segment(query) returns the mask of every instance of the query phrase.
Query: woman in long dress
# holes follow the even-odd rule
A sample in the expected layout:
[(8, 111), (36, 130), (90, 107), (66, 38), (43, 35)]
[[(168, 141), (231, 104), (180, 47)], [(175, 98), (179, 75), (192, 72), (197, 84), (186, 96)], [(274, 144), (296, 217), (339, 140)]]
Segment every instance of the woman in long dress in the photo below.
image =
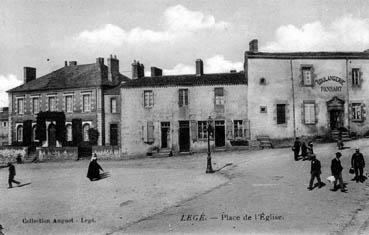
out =
[(102, 168), (97, 162), (97, 157), (95, 152), (89, 164), (87, 176), (91, 181), (100, 179), (100, 170), (104, 171), (103, 170)]

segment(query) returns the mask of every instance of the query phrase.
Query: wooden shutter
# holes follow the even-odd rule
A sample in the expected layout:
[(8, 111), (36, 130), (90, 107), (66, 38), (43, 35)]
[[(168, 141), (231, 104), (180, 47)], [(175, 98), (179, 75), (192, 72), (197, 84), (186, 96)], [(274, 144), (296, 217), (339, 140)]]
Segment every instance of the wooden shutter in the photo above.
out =
[(226, 120), (226, 127), (227, 139), (234, 139), (233, 127), (233, 123), (232, 120)]
[(154, 125), (152, 121), (148, 121), (147, 124), (147, 142), (154, 142)]
[(148, 134), (147, 136), (148, 132), (147, 129), (148, 131), (147, 125), (148, 127), (148, 123), (145, 123), (142, 127), (142, 137), (144, 142), (148, 142)]
[(362, 77), (363, 73), (360, 69), (359, 72), (358, 85), (359, 86), (361, 86), (361, 84), (363, 80), (363, 75)]
[(185, 105), (188, 105), (188, 89), (185, 89), (184, 94), (185, 92)]
[(191, 137), (194, 142), (198, 141), (197, 140), (198, 135), (197, 130), (198, 132), (197, 121), (195, 120), (191, 120)]

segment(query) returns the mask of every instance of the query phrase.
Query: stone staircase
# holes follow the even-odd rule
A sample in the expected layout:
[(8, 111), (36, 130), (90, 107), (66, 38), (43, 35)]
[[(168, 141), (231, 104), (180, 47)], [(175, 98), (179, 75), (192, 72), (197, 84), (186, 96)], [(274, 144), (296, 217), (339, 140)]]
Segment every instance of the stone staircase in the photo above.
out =
[(151, 156), (149, 157), (154, 158), (160, 158), (169, 157), (173, 156), (173, 153), (171, 149), (161, 149), (158, 151), (153, 151)]
[(259, 136), (257, 136), (257, 139), (260, 144), (260, 146), (259, 144), (260, 148), (264, 149), (265, 148), (273, 148), (272, 144), (270, 140), (269, 136), (263, 135)]
[[(351, 140), (350, 136), (348, 132), (349, 131), (341, 131), (342, 142), (343, 141), (347, 141)], [(338, 140), (340, 131), (336, 130), (332, 130), (331, 133), (331, 139), (335, 141), (337, 141)]]

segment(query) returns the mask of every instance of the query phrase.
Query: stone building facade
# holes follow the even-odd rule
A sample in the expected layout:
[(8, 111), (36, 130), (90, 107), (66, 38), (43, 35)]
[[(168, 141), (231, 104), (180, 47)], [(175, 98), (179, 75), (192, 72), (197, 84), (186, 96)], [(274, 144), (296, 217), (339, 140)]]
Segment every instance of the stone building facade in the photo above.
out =
[(257, 40), (252, 40), (249, 50), (245, 52), (245, 71), (248, 81), (248, 112), (251, 129), (251, 136), (255, 139), (259, 135), (267, 135), (273, 139), (292, 138), (296, 136), (321, 136), (328, 135), (333, 131), (343, 129), (362, 135), (369, 131), (369, 120), (367, 120), (366, 108), (369, 104), (369, 52), (306, 52), (284, 53), (267, 53), (258, 51)]
[[(35, 136), (37, 114), (41, 111), (47, 111), (64, 112), (66, 119), (66, 139), (68, 143), (73, 140), (72, 129), (72, 119), (82, 119), (82, 135), (83, 141), (88, 141), (88, 128), (95, 128), (99, 131), (98, 145), (110, 145), (113, 138), (113, 144), (118, 145), (119, 133), (113, 130), (114, 137), (111, 138), (110, 125), (116, 125), (120, 110), (120, 101), (117, 97), (119, 96), (119, 89), (113, 89), (119, 86), (122, 81), (128, 80), (128, 78), (119, 73), (119, 60), (111, 55), (108, 59), (108, 65), (104, 65), (104, 58), (97, 58), (96, 63), (90, 64), (77, 65), (77, 61), (70, 61), (69, 65), (65, 61), (65, 66), (55, 71), (40, 77), (36, 79), (36, 68), (24, 67), (24, 84), (21, 85), (8, 91), (9, 97), (9, 143), (23, 143), (23, 121), (28, 120), (32, 120), (32, 142), (38, 142)], [(55, 124), (50, 120), (47, 124), (47, 140), (40, 144), (43, 146), (60, 146), (60, 143), (53, 138), (55, 130)]]
[(210, 115), (214, 129), (214, 133), (211, 137), (211, 143), (212, 147), (223, 149), (231, 148), (236, 141), (241, 142), (248, 139), (247, 102), (247, 84), (243, 72), (238, 72), (214, 74), (204, 74), (202, 60), (197, 60), (196, 65), (196, 74), (188, 75), (162, 76), (161, 70), (157, 68), (152, 68), (152, 77), (141, 77), (143, 66), (136, 61), (133, 65), (133, 73), (137, 76), (122, 85), (121, 90), (121, 129), (122, 135), (121, 148), (122, 154), (129, 155), (145, 154), (152, 151), (193, 152), (207, 150), (207, 122)]

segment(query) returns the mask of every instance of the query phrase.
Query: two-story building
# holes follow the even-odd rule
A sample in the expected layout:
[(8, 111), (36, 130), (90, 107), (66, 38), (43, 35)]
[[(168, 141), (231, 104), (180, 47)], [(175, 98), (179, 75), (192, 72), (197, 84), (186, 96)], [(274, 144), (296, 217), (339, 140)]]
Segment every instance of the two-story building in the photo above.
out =
[[(32, 120), (32, 134), (31, 141), (37, 142), (36, 135), (36, 120), (37, 114), (41, 111), (64, 112), (65, 116), (66, 132), (66, 142), (72, 142), (74, 137), (72, 127), (72, 120), (77, 119), (82, 120), (81, 135), (84, 142), (89, 140), (88, 130), (93, 127), (99, 132), (98, 145), (119, 145), (119, 132), (120, 110), (119, 87), (120, 83), (129, 79), (119, 72), (119, 61), (116, 57), (111, 55), (107, 61), (107, 65), (104, 64), (104, 58), (97, 58), (95, 63), (78, 65), (76, 61), (65, 62), (65, 66), (57, 70), (36, 79), (36, 68), (24, 67), (24, 84), (21, 85), (8, 91), (9, 95), (9, 143), (22, 143), (24, 138), (23, 131), (23, 122), (27, 120)], [(42, 146), (61, 146), (55, 138), (56, 124), (52, 121), (48, 121), (46, 128), (46, 141), (43, 141)]]
[(252, 40), (249, 50), (245, 52), (245, 71), (248, 81), (248, 112), (251, 129), (251, 135), (254, 139), (259, 135), (267, 135), (273, 139), (292, 138), (296, 136), (329, 136), (332, 131), (346, 129), (361, 135), (369, 131), (369, 121), (366, 114), (366, 108), (369, 104), (369, 52), (308, 52), (276, 53), (258, 52), (257, 40)]
[(184, 75), (163, 76), (161, 69), (151, 67), (151, 77), (144, 77), (143, 65), (138, 62), (132, 64), (133, 79), (121, 85), (121, 133), (122, 137), (121, 146), (122, 154), (129, 155), (146, 154), (151, 149), (164, 150), (170, 150), (176, 152), (194, 152), (207, 149), (207, 122), (210, 115), (214, 129), (214, 133), (211, 137), (213, 147), (222, 149), (229, 148), (248, 139), (247, 100), (247, 82), (243, 72), (237, 72), (209, 74), (203, 74), (203, 64), (202, 60), (196, 60), (196, 74)]

